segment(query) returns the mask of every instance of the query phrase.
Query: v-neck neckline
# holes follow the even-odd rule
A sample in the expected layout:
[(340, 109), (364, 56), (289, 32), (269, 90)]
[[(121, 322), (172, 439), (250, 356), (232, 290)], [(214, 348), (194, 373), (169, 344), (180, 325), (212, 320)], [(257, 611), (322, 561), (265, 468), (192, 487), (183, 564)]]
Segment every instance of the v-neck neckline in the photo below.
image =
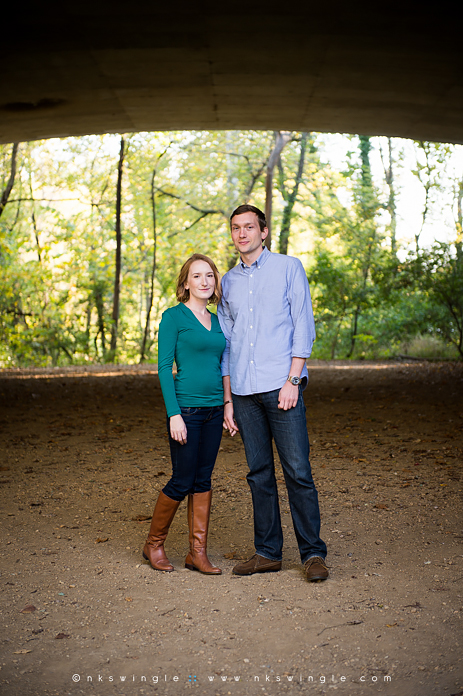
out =
[(209, 314), (211, 321), (211, 325), (209, 329), (203, 324), (190, 307), (189, 307), (185, 304), (183, 304), (183, 307), (189, 311), (194, 318), (204, 329), (210, 333), (212, 330), (212, 313), (207, 310), (206, 310)]

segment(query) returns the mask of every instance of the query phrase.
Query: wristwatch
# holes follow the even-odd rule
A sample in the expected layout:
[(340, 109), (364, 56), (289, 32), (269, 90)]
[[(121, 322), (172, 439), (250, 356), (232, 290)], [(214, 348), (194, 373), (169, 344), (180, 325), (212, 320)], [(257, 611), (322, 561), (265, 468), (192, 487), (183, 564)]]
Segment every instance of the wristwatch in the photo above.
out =
[(301, 377), (295, 376), (289, 376), (287, 381), (291, 382), (292, 384), (296, 386), (300, 384), (302, 380), (301, 381)]

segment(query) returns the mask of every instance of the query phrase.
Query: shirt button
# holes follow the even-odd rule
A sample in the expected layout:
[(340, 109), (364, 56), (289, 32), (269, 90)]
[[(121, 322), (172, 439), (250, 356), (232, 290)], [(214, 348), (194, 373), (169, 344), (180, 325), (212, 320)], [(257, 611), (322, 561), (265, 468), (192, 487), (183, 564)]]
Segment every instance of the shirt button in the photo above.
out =
[(252, 290), (251, 289), (250, 294), (252, 294)]
[(253, 343), (250, 343), (250, 346), (253, 347)]
[(251, 313), (253, 310), (253, 308), (250, 308)]
[(250, 361), (252, 365), (254, 362), (253, 360)]
[(251, 325), (250, 328), (251, 329), (254, 327)]

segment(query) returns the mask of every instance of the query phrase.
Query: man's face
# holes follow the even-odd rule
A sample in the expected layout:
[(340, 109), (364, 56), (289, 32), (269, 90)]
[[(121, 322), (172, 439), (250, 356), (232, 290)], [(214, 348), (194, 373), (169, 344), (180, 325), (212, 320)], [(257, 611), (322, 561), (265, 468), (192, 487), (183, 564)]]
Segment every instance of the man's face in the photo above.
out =
[(234, 245), (242, 257), (252, 262), (257, 259), (262, 250), (262, 244), (268, 234), (268, 228), (261, 231), (257, 216), (254, 212), (247, 212), (231, 218), (231, 234)]

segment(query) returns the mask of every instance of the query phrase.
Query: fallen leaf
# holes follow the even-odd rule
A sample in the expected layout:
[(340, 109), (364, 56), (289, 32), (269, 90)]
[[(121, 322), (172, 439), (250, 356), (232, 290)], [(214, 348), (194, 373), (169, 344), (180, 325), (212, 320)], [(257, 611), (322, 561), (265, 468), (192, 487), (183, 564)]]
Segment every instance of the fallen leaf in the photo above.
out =
[(227, 559), (235, 559), (236, 557), (236, 553), (234, 552), (230, 552), (232, 553), (225, 553), (223, 557)]
[(61, 639), (68, 638), (71, 636), (68, 634), (66, 634), (62, 632), (59, 632), (55, 637), (55, 639)]
[(374, 506), (377, 509), (385, 510), (389, 510), (389, 508), (387, 504), (386, 504), (379, 503)]
[(98, 537), (95, 542), (96, 543), (103, 543), (109, 541), (109, 538), (107, 537), (104, 538)]
[(20, 613), (32, 613), (36, 611), (36, 607), (33, 605), (26, 605), (21, 611)]
[(130, 597), (125, 597), (125, 599), (127, 602), (131, 602), (134, 600)]
[(386, 624), (387, 627), (393, 627), (398, 625), (397, 622), (392, 623), (394, 624)]
[(136, 516), (131, 518), (132, 521), (136, 521), (140, 522), (147, 521), (152, 519), (152, 516), (142, 515), (138, 515)]
[(32, 652), (32, 650), (22, 649), (18, 651), (14, 651), (13, 654), (26, 654)]

